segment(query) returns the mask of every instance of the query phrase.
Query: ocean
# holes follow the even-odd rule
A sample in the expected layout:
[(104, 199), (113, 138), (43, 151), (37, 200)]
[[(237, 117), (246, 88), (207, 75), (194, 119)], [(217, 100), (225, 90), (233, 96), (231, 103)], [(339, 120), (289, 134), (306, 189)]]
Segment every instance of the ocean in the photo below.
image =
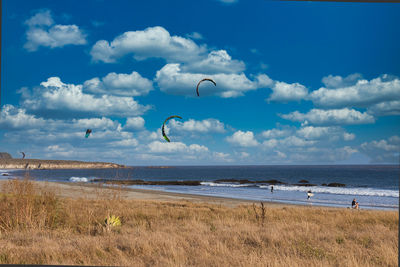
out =
[[(28, 172), (30, 178), (36, 180), (91, 183), (94, 179), (104, 179), (158, 181), (200, 181), (200, 185), (195, 186), (179, 185), (135, 185), (127, 186), (133, 188), (148, 189), (179, 193), (185, 193), (209, 196), (216, 196), (259, 201), (267, 201), (284, 203), (323, 206), (344, 207), (350, 207), (354, 197), (358, 201), (361, 209), (399, 209), (399, 183), (400, 173), (398, 165), (342, 165), (280, 166), (175, 166), (166, 168), (156, 167), (135, 167), (124, 169), (89, 169), (67, 170), (0, 170), (0, 178), (5, 179), (13, 177), (23, 178)], [(271, 190), (270, 180), (276, 180), (280, 182), (275, 184), (273, 192)], [(308, 200), (307, 196), (307, 190), (311, 190), (314, 195)], [(345, 186), (339, 187), (327, 186), (331, 183), (337, 183)], [(305, 181), (299, 182), (305, 179), (308, 185), (304, 186)], [(4, 176), (5, 172), (9, 176)]]

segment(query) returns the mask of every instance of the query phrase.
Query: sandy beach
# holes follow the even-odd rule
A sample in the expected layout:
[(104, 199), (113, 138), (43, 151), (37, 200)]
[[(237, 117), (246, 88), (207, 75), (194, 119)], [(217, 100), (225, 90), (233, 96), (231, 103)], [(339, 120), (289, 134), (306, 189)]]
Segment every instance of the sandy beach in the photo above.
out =
[[(99, 195), (99, 190), (105, 195), (113, 195), (117, 190), (121, 198), (128, 200), (141, 200), (164, 201), (189, 201), (195, 203), (205, 203), (223, 205), (229, 207), (235, 207), (242, 204), (250, 204), (255, 202), (255, 201), (221, 197), (214, 197), (189, 194), (175, 193), (143, 189), (136, 189), (124, 187), (118, 187), (102, 186), (97, 184), (83, 183), (53, 182), (34, 182), (40, 184), (46, 184), (46, 186), (52, 189), (59, 197), (76, 198), (98, 199)], [(268, 202), (268, 205), (279, 206), (287, 205), (272, 202)], [(3, 181), (0, 181), (0, 186)]]

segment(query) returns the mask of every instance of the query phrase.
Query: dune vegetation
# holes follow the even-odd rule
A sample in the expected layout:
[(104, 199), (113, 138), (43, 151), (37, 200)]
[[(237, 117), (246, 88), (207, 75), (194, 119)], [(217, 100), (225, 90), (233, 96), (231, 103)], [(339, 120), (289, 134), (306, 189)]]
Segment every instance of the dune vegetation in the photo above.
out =
[(90, 199), (83, 194), (80, 198), (71, 198), (59, 197), (57, 192), (42, 183), (38, 183), (27, 180), (10, 180), (2, 184), (0, 199), (0, 264), (70, 264), (93, 265), (154, 266), (397, 266), (398, 252), (398, 211), (375, 211), (281, 205), (269, 205), (265, 203), (245, 204), (234, 207), (204, 203), (194, 203), (187, 201), (165, 201), (131, 200), (124, 199), (123, 189), (105, 190), (100, 186), (94, 189), (98, 197)]

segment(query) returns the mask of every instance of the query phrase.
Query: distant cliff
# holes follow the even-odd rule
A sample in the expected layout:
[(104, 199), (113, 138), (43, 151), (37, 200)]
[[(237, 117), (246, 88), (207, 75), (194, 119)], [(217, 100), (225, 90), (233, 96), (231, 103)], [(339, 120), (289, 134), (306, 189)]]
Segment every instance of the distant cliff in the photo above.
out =
[(4, 158), (0, 158), (0, 169), (85, 169), (96, 168), (100, 169), (109, 168), (124, 168), (127, 166), (113, 163), (99, 162), (87, 162), (79, 161), (57, 160), (51, 160), (29, 159), (20, 159)]
[(8, 153), (4, 152), (0, 152), (0, 159), (12, 159), (12, 156)]

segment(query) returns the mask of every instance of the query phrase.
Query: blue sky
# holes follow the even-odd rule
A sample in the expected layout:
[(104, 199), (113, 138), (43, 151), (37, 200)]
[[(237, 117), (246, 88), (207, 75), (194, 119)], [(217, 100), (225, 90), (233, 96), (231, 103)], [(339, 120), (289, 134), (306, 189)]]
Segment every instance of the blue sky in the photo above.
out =
[[(400, 30), (399, 4), (330, 3), (263, 1), (121, 1), (88, 0), (84, 1), (3, 0), (2, 30), (2, 97), (0, 121), (0, 148), (18, 158), (23, 150), (29, 158), (111, 161), (131, 165), (317, 164), (353, 164), (398, 163), (400, 146)], [(182, 120), (169, 120), (167, 130), (171, 143), (167, 143), (161, 136), (161, 124), (169, 115), (181, 115)], [(200, 87), (200, 97), (195, 96), (196, 83), (203, 78), (213, 78), (217, 86), (205, 81)], [(88, 140), (83, 137), (87, 128), (94, 130)]]

